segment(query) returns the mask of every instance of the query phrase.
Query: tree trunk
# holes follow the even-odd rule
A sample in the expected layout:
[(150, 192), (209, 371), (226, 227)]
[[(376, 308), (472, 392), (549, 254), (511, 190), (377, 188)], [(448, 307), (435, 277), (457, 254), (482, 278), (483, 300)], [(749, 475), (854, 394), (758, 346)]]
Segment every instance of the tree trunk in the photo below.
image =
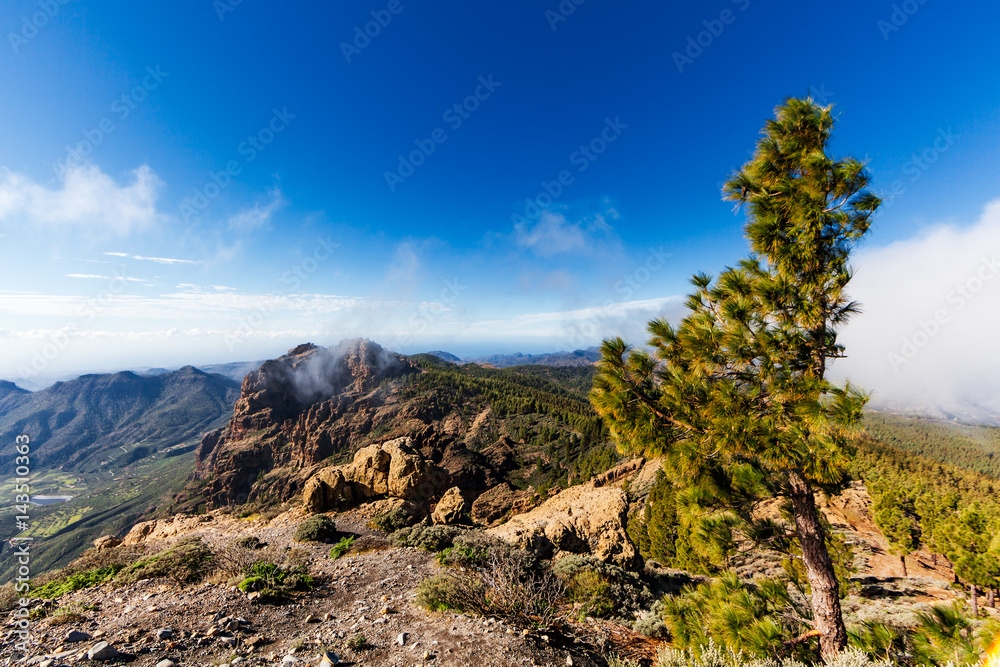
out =
[(989, 608), (996, 609), (995, 602), (995, 589), (991, 587), (988, 591), (988, 600), (987, 600)]
[(903, 578), (907, 578), (908, 577), (905, 558), (905, 555), (901, 554), (900, 557), (903, 573)]
[(795, 519), (796, 529), (812, 594), (811, 606), (813, 611), (815, 629), (821, 633), (820, 646), (823, 655), (831, 655), (843, 651), (847, 646), (847, 635), (840, 603), (838, 583), (832, 562), (825, 543), (825, 532), (819, 519), (812, 490), (806, 480), (797, 472), (793, 471), (788, 475), (791, 491), (790, 498)]
[(978, 618), (978, 597), (977, 586), (974, 584), (970, 584), (970, 598), (972, 614), (973, 618)]

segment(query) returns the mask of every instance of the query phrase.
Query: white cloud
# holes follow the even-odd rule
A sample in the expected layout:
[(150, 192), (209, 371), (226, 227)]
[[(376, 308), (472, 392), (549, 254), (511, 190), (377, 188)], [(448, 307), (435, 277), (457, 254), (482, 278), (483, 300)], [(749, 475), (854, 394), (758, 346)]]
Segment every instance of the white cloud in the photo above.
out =
[(94, 165), (84, 165), (67, 169), (61, 177), (60, 188), (49, 189), (25, 176), (5, 169), (0, 170), (0, 220), (45, 225), (73, 225), (108, 230), (124, 235), (135, 229), (151, 225), (159, 218), (154, 205), (162, 183), (147, 164), (131, 172), (130, 183), (121, 186)]
[(583, 226), (579, 223), (571, 223), (567, 221), (563, 214), (545, 210), (541, 215), (537, 223), (532, 227), (525, 223), (519, 223), (515, 225), (515, 239), (518, 246), (530, 249), (537, 254), (544, 257), (582, 250), (588, 246), (588, 240)]
[(942, 225), (926, 230), (918, 236), (883, 247), (862, 249), (855, 257), (856, 275), (850, 286), (851, 295), (861, 303), (864, 310), (844, 329), (841, 339), (850, 358), (836, 362), (833, 370), (876, 392), (876, 399), (902, 403), (916, 400), (931, 404), (959, 400), (1000, 407), (1000, 357), (995, 353), (1000, 320), (1000, 199), (987, 205), (978, 221), (968, 226)]
[(112, 276), (93, 274), (79, 274), (73, 273), (71, 274), (64, 274), (65, 277), (77, 279), (98, 279), (110, 281), (121, 280), (143, 283), (149, 282), (147, 280), (122, 275)]
[(262, 207), (258, 202), (251, 208), (245, 209), (230, 217), (228, 221), (229, 230), (251, 231), (268, 226), (274, 213), (286, 203), (280, 190), (272, 189), (268, 193), (272, 199)]
[(156, 263), (171, 265), (178, 264), (186, 264), (197, 265), (203, 262), (195, 260), (155, 257), (148, 257), (121, 252), (109, 252), (102, 253), (107, 256), (121, 257), (141, 261), (148, 261)]

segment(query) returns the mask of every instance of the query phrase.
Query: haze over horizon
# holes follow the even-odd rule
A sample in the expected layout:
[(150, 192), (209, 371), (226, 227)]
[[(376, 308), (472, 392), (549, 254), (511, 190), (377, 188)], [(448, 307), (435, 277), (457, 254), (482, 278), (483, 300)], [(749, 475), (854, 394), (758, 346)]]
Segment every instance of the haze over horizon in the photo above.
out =
[(0, 10), (3, 101), (0, 140), (0, 378), (24, 384), (92, 370), (208, 364), (271, 358), (307, 340), (324, 346), (359, 335), (406, 354), (440, 348), (464, 357), (513, 352), (538, 353), (585, 348), (615, 334), (642, 345), (648, 319), (680, 316), (688, 278), (697, 271), (716, 273), (747, 255), (742, 214), (720, 198), (721, 182), (747, 159), (761, 127), (784, 97), (808, 95), (837, 109), (833, 153), (867, 160), (876, 193), (886, 198), (872, 232), (855, 256), (851, 293), (864, 308), (842, 335), (849, 357), (832, 368), (887, 400), (975, 400), (1000, 407), (1000, 360), (991, 347), (1000, 323), (1000, 169), (1000, 95), (994, 37), (1000, 6), (980, 1), (957, 7), (937, 3), (851, 2), (781, 11), (747, 0), (683, 7), (647, 2), (622, 7), (593, 2), (422, 5), (408, 0), (266, 7), (228, 1), (160, 3), (124, 11), (80, 0), (45, 11), (37, 1), (15, 0)]

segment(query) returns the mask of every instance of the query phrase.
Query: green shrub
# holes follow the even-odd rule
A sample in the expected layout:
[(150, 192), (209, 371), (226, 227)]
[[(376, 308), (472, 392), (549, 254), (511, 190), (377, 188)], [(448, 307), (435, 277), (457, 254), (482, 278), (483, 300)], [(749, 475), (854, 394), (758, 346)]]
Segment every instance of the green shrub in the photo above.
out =
[(595, 571), (583, 568), (566, 581), (568, 598), (573, 602), (580, 604), (580, 616), (604, 618), (614, 615), (616, 608), (615, 600), (611, 592), (610, 582)]
[(49, 617), (49, 623), (53, 626), (64, 625), (73, 623), (76, 624), (84, 622), (87, 618), (84, 612), (97, 610), (99, 607), (85, 604), (81, 602), (76, 602), (69, 605), (57, 608)]
[[(785, 582), (778, 579), (758, 579), (751, 582), (743, 582), (733, 573), (727, 573), (706, 584), (685, 587), (681, 594), (662, 598), (663, 619), (670, 631), (671, 643), (679, 649), (691, 649), (696, 652), (713, 642), (753, 656), (774, 655), (782, 651), (810, 627), (806, 624), (811, 617), (811, 610), (804, 601), (791, 598)], [(816, 643), (803, 642), (793, 648), (793, 656), (811, 660), (818, 659)]]
[(439, 552), (452, 546), (454, 538), (464, 532), (461, 528), (452, 526), (430, 525), (420, 524), (400, 529), (389, 535), (390, 543), (398, 547), (415, 547), (434, 552)]
[(331, 550), (330, 553), (330, 559), (338, 559), (348, 553), (356, 540), (356, 536), (350, 536), (342, 538)]
[(336, 539), (337, 532), (334, 522), (326, 515), (320, 514), (311, 517), (301, 522), (294, 533), (293, 540), (297, 542), (331, 542)]
[(315, 583), (315, 579), (307, 574), (304, 567), (285, 568), (270, 562), (262, 561), (254, 564), (247, 572), (247, 576), (237, 585), (239, 589), (245, 592), (255, 591), (266, 592), (272, 597), (285, 592), (311, 590)]
[(417, 518), (412, 513), (405, 508), (398, 507), (391, 510), (377, 514), (370, 521), (370, 525), (376, 529), (388, 533), (392, 533), (403, 528), (410, 526), (417, 522)]
[(980, 653), (987, 650), (991, 641), (998, 631), (997, 620), (980, 625), (976, 633), (976, 624), (966, 616), (962, 608), (957, 602), (951, 605), (938, 604), (928, 610), (917, 614), (917, 625), (911, 632), (912, 652), (914, 656), (913, 662), (919, 665), (975, 665), (980, 662)]
[(540, 563), (534, 554), (505, 545), (490, 548), (480, 564), (471, 568), (456, 569), (422, 583), (418, 590), (418, 602), (430, 610), (447, 609), (503, 618), (512, 624), (523, 627), (547, 627), (557, 616), (559, 604), (565, 600), (563, 583), (544, 563)]
[(374, 647), (373, 646), (364, 635), (358, 634), (348, 639), (345, 643), (346, 647), (353, 651), (360, 651)]
[(115, 582), (121, 584), (130, 584), (143, 579), (150, 579), (162, 577), (168, 577), (179, 583), (197, 582), (210, 571), (214, 564), (214, 555), (200, 537), (192, 536), (181, 540), (151, 557), (140, 560), (121, 570), (115, 578)]
[(451, 547), (444, 549), (438, 554), (437, 559), (440, 564), (456, 567), (472, 568), (483, 565), (491, 553), (511, 552), (516, 548), (504, 541), (481, 530), (467, 530), (462, 532), (453, 539)]
[(5, 612), (14, 609), (18, 604), (20, 597), (13, 583), (7, 583), (0, 586), (0, 612)]
[(64, 578), (51, 581), (30, 592), (32, 597), (47, 599), (57, 598), (66, 593), (99, 585), (112, 579), (124, 566), (118, 565), (90, 570), (82, 573), (72, 574)]
[(669, 637), (669, 631), (667, 626), (663, 619), (663, 604), (661, 600), (657, 600), (648, 611), (635, 621), (633, 628), (634, 631), (647, 637), (654, 638), (665, 638)]
[(604, 562), (592, 556), (571, 555), (563, 558), (555, 562), (552, 567), (553, 573), (560, 577), (566, 585), (570, 600), (581, 604), (581, 615), (606, 618), (614, 616), (626, 618), (631, 617), (633, 612), (648, 603), (652, 597), (649, 590), (637, 575), (615, 565)]
[(453, 576), (442, 574), (424, 580), (419, 583), (416, 590), (416, 604), (434, 612), (449, 610), (461, 612), (466, 610), (455, 607), (457, 598), (456, 593), (455, 580)]

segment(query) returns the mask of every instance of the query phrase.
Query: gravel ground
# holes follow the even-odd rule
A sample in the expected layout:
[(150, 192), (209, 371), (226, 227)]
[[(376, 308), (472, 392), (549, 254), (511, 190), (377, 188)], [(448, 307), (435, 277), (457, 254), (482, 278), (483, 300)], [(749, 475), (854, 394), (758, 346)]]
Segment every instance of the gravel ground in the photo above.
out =
[[(225, 583), (205, 583), (185, 587), (165, 579), (144, 580), (125, 587), (102, 586), (67, 594), (58, 601), (59, 607), (76, 606), (84, 618), (76, 622), (53, 626), (51, 617), (32, 621), (33, 650), (27, 660), (14, 652), (9, 624), (0, 647), (0, 664), (35, 664), (44, 667), (97, 663), (87, 658), (87, 650), (104, 640), (123, 655), (102, 664), (156, 665), (167, 658), (180, 667), (230, 664), (319, 665), (322, 649), (336, 655), (342, 664), (454, 666), (487, 665), (604, 665), (597, 647), (609, 632), (605, 623), (584, 624), (575, 631), (576, 640), (560, 634), (527, 633), (500, 620), (447, 613), (431, 613), (415, 605), (415, 588), (423, 579), (441, 571), (429, 552), (411, 548), (389, 548), (382, 535), (370, 530), (363, 510), (335, 516), (338, 531), (355, 534), (371, 550), (333, 560), (328, 556), (330, 544), (292, 543), (291, 536), (302, 514), (295, 509), (268, 522), (235, 520), (228, 516), (201, 524), (195, 532), (215, 548), (241, 535), (251, 534), (279, 549), (295, 549), (319, 584), (310, 592), (298, 594), (280, 605), (249, 600), (247, 594)], [(85, 632), (90, 638), (77, 642), (66, 641), (70, 631)], [(356, 648), (360, 638), (364, 637), (366, 648)]]

